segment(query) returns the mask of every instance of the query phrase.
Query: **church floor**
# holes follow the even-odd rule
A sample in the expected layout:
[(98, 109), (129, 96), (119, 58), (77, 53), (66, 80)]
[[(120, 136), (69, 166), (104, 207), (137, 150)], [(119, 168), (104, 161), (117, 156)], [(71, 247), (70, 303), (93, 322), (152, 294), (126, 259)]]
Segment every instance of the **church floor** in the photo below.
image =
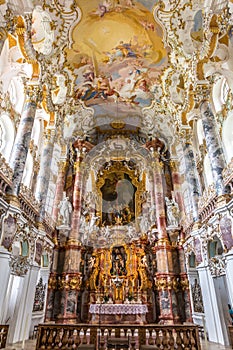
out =
[[(8, 346), (5, 348), (3, 349), (8, 350), (34, 350), (35, 348), (36, 340), (29, 340), (25, 342), (25, 346), (23, 348), (22, 343), (18, 343), (11, 345), (13, 346)], [(215, 343), (207, 342), (206, 344), (203, 340), (201, 343), (201, 346), (202, 350), (221, 350), (232, 349), (232, 348), (227, 346), (219, 345)]]

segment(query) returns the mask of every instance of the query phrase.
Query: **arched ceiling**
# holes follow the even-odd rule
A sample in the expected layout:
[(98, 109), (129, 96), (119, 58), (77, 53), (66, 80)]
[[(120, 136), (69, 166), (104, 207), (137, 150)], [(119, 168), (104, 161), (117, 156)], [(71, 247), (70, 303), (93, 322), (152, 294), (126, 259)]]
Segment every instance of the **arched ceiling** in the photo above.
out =
[[(230, 57), (231, 44), (226, 37), (229, 27), (225, 20), (226, 8), (215, 3), (196, 1), (186, 2), (181, 0), (175, 4), (167, 0), (162, 2), (141, 0), (57, 0), (13, 1), (1, 1), (0, 7), (9, 32), (21, 51), (21, 58), (17, 56), (17, 64), (31, 64), (33, 69), (32, 78), (39, 80), (43, 87), (43, 100), (41, 105), (47, 114), (55, 112), (57, 125), (61, 130), (60, 134), (65, 140), (74, 142), (77, 138), (86, 138), (95, 144), (103, 141), (103, 135), (134, 135), (142, 144), (152, 138), (160, 138), (170, 149), (179, 139), (183, 129), (188, 128), (201, 90), (202, 83), (211, 80), (211, 72), (218, 62), (218, 71), (225, 72), (220, 63), (231, 66)], [(2, 27), (2, 37), (7, 38), (6, 29)]]

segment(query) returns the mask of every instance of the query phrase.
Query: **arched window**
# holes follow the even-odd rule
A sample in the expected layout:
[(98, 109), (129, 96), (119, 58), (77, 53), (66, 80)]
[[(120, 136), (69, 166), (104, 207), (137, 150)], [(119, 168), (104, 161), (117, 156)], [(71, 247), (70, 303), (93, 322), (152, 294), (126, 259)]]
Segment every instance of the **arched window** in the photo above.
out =
[(33, 172), (33, 158), (31, 153), (29, 151), (28, 153), (24, 170), (22, 181), (23, 184), (29, 188), (31, 187), (31, 180)]
[(213, 177), (210, 161), (208, 154), (205, 155), (207, 156), (205, 156), (203, 164), (204, 164), (204, 171), (206, 187), (210, 186), (213, 182), (214, 182)]
[(225, 78), (223, 76), (218, 80), (216, 81), (213, 87), (213, 91), (212, 92), (214, 109), (216, 113), (220, 112), (222, 110), (223, 104), (225, 104), (226, 103), (229, 91), (229, 86)]
[(221, 101), (225, 104), (227, 101), (228, 96), (229, 92), (230, 89), (228, 84), (225, 78), (224, 78), (222, 82), (221, 91)]
[(21, 243), (21, 256), (26, 257), (30, 256), (29, 255), (29, 244), (27, 240), (23, 240)]
[(189, 267), (191, 268), (195, 268), (196, 266), (196, 258), (194, 253), (192, 252), (189, 256)]
[(223, 247), (218, 237), (214, 236), (213, 240), (208, 242), (208, 256), (210, 259), (216, 256), (222, 255), (223, 253)]
[(203, 140), (205, 139), (204, 131), (203, 129), (202, 120), (199, 119), (197, 122), (196, 127), (197, 136), (198, 140), (198, 144), (201, 145), (203, 144)]
[(10, 157), (13, 146), (15, 134), (14, 125), (11, 120), (9, 116), (6, 114), (2, 114), (0, 117), (0, 151), (2, 155), (3, 155), (7, 162), (9, 162)]
[(224, 147), (226, 158), (227, 163), (229, 163), (231, 160), (233, 156), (233, 112), (230, 112), (226, 120), (224, 121), (222, 129), (222, 139)]

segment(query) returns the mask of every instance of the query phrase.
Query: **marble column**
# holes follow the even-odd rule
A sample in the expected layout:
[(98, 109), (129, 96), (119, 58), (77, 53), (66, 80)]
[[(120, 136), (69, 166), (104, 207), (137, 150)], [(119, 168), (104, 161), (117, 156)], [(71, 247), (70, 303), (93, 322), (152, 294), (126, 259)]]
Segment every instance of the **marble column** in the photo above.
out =
[(61, 304), (64, 306), (60, 313), (59, 322), (62, 323), (76, 323), (80, 321), (80, 315), (78, 311), (78, 294), (79, 296), (82, 280), (82, 274), (81, 270), (82, 252), (83, 249), (80, 240), (79, 229), (82, 201), (81, 203), (83, 181), (82, 166), (82, 162), (85, 152), (85, 147), (83, 147), (82, 143), (78, 143), (76, 150), (77, 156), (74, 167), (75, 173), (75, 177), (73, 193), (73, 210), (71, 228), (65, 251), (65, 257), (63, 271), (58, 277), (58, 284), (60, 292)]
[(66, 173), (68, 169), (68, 163), (66, 159), (62, 159), (59, 163), (59, 167), (57, 179), (56, 184), (56, 188), (54, 201), (53, 206), (52, 217), (55, 223), (56, 222), (57, 222), (59, 210), (58, 206), (63, 197), (64, 186), (65, 186)]
[(173, 271), (173, 248), (169, 240), (166, 227), (166, 219), (163, 184), (163, 164), (159, 160), (159, 154), (151, 149), (153, 160), (152, 164), (154, 175), (154, 189), (155, 195), (156, 215), (158, 235), (158, 240), (155, 245), (154, 251), (155, 250), (157, 265), (157, 271), (155, 277), (155, 284), (157, 288), (159, 296), (160, 310), (159, 319), (161, 323), (175, 323), (179, 322), (176, 294), (176, 278), (172, 271)]
[(184, 317), (183, 321), (186, 322), (192, 322), (191, 302), (190, 297), (190, 293), (188, 276), (186, 271), (185, 260), (185, 256), (184, 252), (183, 243), (185, 242), (185, 238), (183, 232), (181, 232), (180, 235), (180, 239), (177, 247), (180, 271), (180, 286), (178, 296), (178, 304), (183, 317)]
[(45, 207), (47, 195), (49, 184), (50, 174), (50, 170), (52, 158), (53, 153), (54, 145), (55, 130), (52, 128), (47, 128), (45, 132), (44, 139), (44, 145), (41, 157), (40, 165), (40, 169), (37, 181), (37, 186), (35, 196), (41, 205), (40, 218), (41, 219), (44, 217), (45, 213)]
[(177, 202), (179, 207), (181, 219), (183, 217), (185, 213), (184, 206), (183, 197), (181, 189), (181, 178), (180, 174), (178, 170), (178, 164), (177, 160), (170, 160), (170, 166), (172, 175), (172, 179), (174, 194), (174, 198), (176, 202)]
[(184, 151), (185, 163), (187, 180), (189, 185), (189, 191), (191, 202), (193, 219), (196, 223), (199, 219), (198, 214), (198, 203), (199, 197), (201, 193), (200, 185), (198, 176), (196, 164), (195, 157), (193, 152), (192, 143), (190, 138), (192, 130), (187, 130), (186, 139), (186, 141), (184, 145)]
[(58, 312), (55, 307), (56, 302), (57, 302), (59, 291), (58, 291), (60, 286), (58, 284), (58, 273), (62, 271), (57, 270), (59, 269), (59, 268), (58, 264), (60, 259), (59, 254), (59, 249), (58, 245), (56, 245), (53, 250), (53, 256), (51, 270), (48, 281), (47, 296), (46, 300), (45, 321), (50, 322), (48, 321), (53, 321), (56, 315), (56, 311), (58, 314)]
[(153, 151), (152, 152), (153, 161), (152, 165), (153, 169), (154, 191), (154, 196), (155, 196), (154, 200), (156, 207), (156, 217), (158, 233), (158, 238), (161, 239), (167, 239), (168, 237), (166, 229), (166, 219), (165, 210), (164, 197), (163, 182), (162, 173), (163, 167), (163, 163), (159, 161), (159, 154)]
[(200, 108), (202, 119), (203, 129), (204, 131), (207, 149), (212, 171), (214, 181), (217, 195), (222, 195), (228, 192), (227, 191), (224, 185), (223, 180), (222, 172), (226, 165), (226, 162), (224, 156), (223, 150), (221, 145), (216, 123), (215, 118), (210, 105), (209, 101), (204, 101), (200, 104)]
[(75, 172), (75, 178), (73, 196), (73, 210), (72, 223), (70, 236), (70, 240), (74, 240), (79, 241), (79, 228), (81, 212), (81, 208), (82, 202), (81, 203), (82, 185), (82, 162), (84, 155), (85, 151), (77, 149), (77, 155), (76, 162), (74, 166)]
[(40, 87), (37, 85), (32, 85), (28, 84), (26, 87), (26, 95), (22, 113), (12, 153), (10, 161), (10, 165), (13, 170), (12, 187), (12, 195), (17, 196), (19, 192), (21, 182), (23, 175), (25, 165), (31, 139), (31, 135), (35, 117), (38, 98), (39, 98), (39, 91)]

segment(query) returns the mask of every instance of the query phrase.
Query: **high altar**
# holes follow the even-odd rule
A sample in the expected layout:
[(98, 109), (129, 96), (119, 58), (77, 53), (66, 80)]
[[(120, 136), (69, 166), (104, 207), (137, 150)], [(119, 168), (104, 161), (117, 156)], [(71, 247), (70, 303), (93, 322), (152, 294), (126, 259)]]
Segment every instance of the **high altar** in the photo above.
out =
[(147, 268), (146, 256), (143, 248), (135, 244), (123, 245), (114, 246), (109, 249), (104, 249), (96, 250), (92, 257), (93, 264), (90, 277), (90, 307), (89, 311), (91, 315), (91, 322), (94, 323), (120, 323), (128, 322), (137, 323), (142, 323), (146, 322), (146, 313), (148, 312), (147, 303), (151, 303), (148, 292), (151, 288), (152, 284), (149, 278)]
[[(189, 293), (187, 278), (184, 268), (184, 262), (178, 215), (176, 202), (172, 202), (172, 189), (169, 174), (169, 169), (165, 168), (167, 176), (166, 190), (167, 198), (162, 192), (162, 182), (160, 174), (162, 167), (161, 157), (159, 153), (161, 146), (160, 142), (148, 145), (150, 152), (149, 156), (154, 160), (152, 169), (139, 172), (137, 163), (119, 153), (119, 147), (115, 149), (116, 139), (108, 141), (108, 147), (113, 150), (112, 157), (97, 171), (87, 168), (89, 176), (81, 166), (82, 152), (78, 153), (78, 160), (76, 164), (75, 184), (72, 171), (66, 173), (68, 177), (66, 195), (75, 195), (77, 205), (72, 218), (72, 227), (59, 226), (59, 245), (54, 257), (54, 266), (50, 277), (48, 303), (46, 320), (54, 320), (59, 323), (71, 323), (80, 322), (96, 324), (119, 323), (133, 323), (140, 324), (158, 322), (163, 323), (175, 323), (190, 320)], [(83, 188), (81, 193), (78, 185), (83, 174)], [(124, 143), (131, 144), (126, 139), (121, 138), (121, 146), (124, 151)], [(86, 155), (86, 164), (92, 163), (91, 150), (89, 159)], [(82, 148), (82, 144), (76, 144), (77, 149)], [(141, 150), (144, 160), (145, 148)], [(85, 142), (85, 149), (89, 147), (89, 143)]]
[[(145, 182), (141, 181), (134, 175), (135, 170), (124, 165), (123, 162), (115, 162), (110, 168), (106, 169), (98, 180), (96, 184), (98, 196), (101, 200), (97, 204), (97, 211), (99, 222), (94, 224), (93, 231), (98, 230), (97, 238), (94, 242), (92, 254), (89, 258), (88, 265), (88, 272), (87, 287), (90, 291), (89, 314), (90, 323), (117, 323), (121, 322), (144, 323), (148, 312), (148, 304), (152, 303), (150, 292), (152, 286), (152, 282), (150, 276), (148, 256), (146, 253), (147, 237), (142, 237), (139, 224), (139, 216), (142, 210), (142, 200), (141, 195), (145, 190)], [(97, 230), (97, 225), (101, 226)], [(101, 244), (101, 248), (97, 247)]]

